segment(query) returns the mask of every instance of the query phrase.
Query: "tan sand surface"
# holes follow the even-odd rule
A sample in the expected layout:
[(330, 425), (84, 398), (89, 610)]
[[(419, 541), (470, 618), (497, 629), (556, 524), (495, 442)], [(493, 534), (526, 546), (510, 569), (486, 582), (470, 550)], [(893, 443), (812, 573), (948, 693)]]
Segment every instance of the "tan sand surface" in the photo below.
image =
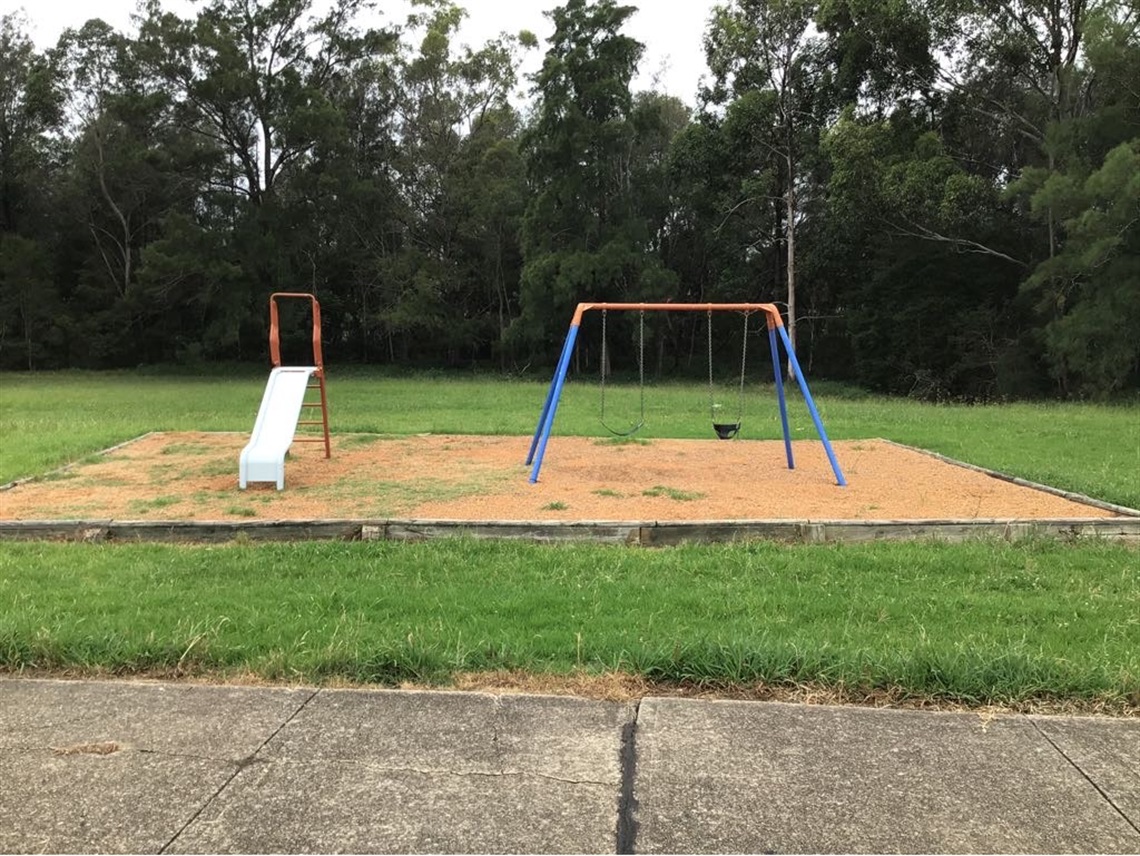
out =
[(649, 521), (796, 519), (861, 520), (1112, 517), (1112, 512), (1011, 483), (878, 440), (835, 442), (834, 448), (849, 485), (837, 487), (821, 444), (805, 440), (793, 444), (797, 469), (787, 469), (782, 441), (658, 439), (623, 443), (584, 437), (552, 437), (538, 484), (530, 484), (525, 463), (530, 437), (435, 435), (400, 436), (346, 435), (333, 437), (333, 457), (326, 461), (320, 444), (295, 444), (286, 463), (286, 490), (279, 492), (269, 483), (238, 489), (238, 458), (247, 434), (193, 433), (152, 434), (106, 455), (0, 493), (0, 519), (263, 520), (369, 518), (427, 518), (461, 520), (582, 520)]

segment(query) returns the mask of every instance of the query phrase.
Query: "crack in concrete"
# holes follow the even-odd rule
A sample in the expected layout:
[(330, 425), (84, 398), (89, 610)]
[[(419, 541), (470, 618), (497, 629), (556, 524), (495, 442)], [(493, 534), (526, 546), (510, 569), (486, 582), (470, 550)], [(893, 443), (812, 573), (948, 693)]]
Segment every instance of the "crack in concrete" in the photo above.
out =
[[(0, 747), (0, 753), (34, 754), (48, 752), (58, 757), (72, 757), (76, 756), (93, 757), (108, 757), (121, 754), (138, 754), (153, 755), (164, 758), (213, 762), (225, 764), (239, 765), (251, 763), (251, 757), (239, 758), (197, 754), (188, 752), (179, 752), (162, 749), (138, 747), (130, 744), (120, 743), (114, 752), (104, 753), (87, 753), (83, 752), (61, 753), (59, 747), (38, 745), (15, 747)], [(260, 763), (264, 759), (255, 759)]]
[(228, 764), (232, 764), (240, 766), (249, 762), (252, 755), (244, 758), (222, 757), (149, 748), (122, 747), (126, 750), (132, 750), (140, 754), (150, 754), (166, 758), (219, 762)]
[(634, 790), (637, 773), (637, 748), (636, 741), (641, 702), (640, 699), (633, 704), (633, 716), (623, 725), (620, 748), (620, 767), (621, 785), (619, 794), (617, 822), (615, 832), (615, 850), (617, 854), (635, 854), (639, 826), (636, 816), (638, 805)]
[(498, 765), (500, 772), (505, 772), (505, 760), (503, 754), (503, 749), (500, 742), (500, 717), (502, 716), (505, 702), (503, 696), (499, 695), (493, 697), (493, 714), (491, 718), (492, 749)]
[(1135, 822), (1118, 806), (1104, 789), (1072, 758), (1046, 733), (1032, 717), (1026, 717), (1038, 733), (1095, 789), (1108, 804), (1136, 833), (1140, 836), (1140, 826)]
[(158, 851), (159, 855), (165, 853), (184, 832), (189, 826), (193, 824), (211, 803), (216, 800), (229, 785), (243, 770), (260, 760), (256, 757), (268, 744), (275, 737), (319, 694), (320, 689), (314, 689), (301, 703), (250, 755), (235, 762), (235, 769), (218, 788)]

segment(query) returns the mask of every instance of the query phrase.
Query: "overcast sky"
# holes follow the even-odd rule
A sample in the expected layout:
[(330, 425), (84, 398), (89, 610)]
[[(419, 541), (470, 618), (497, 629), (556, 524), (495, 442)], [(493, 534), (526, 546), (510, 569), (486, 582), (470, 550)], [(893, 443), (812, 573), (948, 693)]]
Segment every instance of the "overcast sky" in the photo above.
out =
[[(627, 24), (626, 32), (647, 45), (634, 89), (650, 89), (655, 76), (658, 80), (658, 88), (693, 104), (700, 77), (705, 71), (701, 42), (705, 26), (715, 0), (627, 0), (640, 8)], [(523, 69), (524, 73), (536, 71), (547, 46), (544, 40), (554, 32), (551, 23), (542, 10), (558, 5), (557, 0), (459, 0), (459, 4), (468, 10), (469, 16), (460, 33), (459, 40), (475, 46), (505, 30), (512, 33), (527, 28), (539, 37), (540, 49), (532, 52)], [(41, 48), (53, 44), (64, 28), (81, 26), (87, 19), (99, 17), (121, 30), (129, 27), (136, 0), (0, 0), (0, 12), (6, 13), (21, 9), (30, 22), (33, 38)], [(404, 0), (380, 0), (374, 23), (403, 23), (409, 6)], [(163, 7), (189, 17), (194, 8), (194, 0), (162, 0)]]

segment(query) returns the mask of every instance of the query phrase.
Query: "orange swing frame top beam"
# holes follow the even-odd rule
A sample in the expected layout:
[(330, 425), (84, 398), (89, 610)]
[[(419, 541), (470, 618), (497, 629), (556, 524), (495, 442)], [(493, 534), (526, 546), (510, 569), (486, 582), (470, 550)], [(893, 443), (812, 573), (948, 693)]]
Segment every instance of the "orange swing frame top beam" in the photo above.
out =
[(616, 303), (603, 302), (599, 303), (586, 302), (577, 304), (571, 325), (575, 327), (579, 326), (585, 312), (592, 310), (677, 311), (728, 311), (761, 312), (765, 313), (769, 329), (784, 327), (780, 311), (775, 304), (767, 303)]

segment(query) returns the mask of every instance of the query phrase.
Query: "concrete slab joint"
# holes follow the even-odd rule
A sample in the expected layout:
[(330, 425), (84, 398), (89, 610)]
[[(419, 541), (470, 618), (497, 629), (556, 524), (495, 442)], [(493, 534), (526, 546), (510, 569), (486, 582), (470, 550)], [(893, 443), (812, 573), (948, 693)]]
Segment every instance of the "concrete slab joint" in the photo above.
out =
[(620, 762), (621, 776), (616, 827), (615, 853), (620, 854), (632, 854), (636, 852), (637, 829), (637, 802), (635, 792), (635, 785), (637, 773), (637, 749), (636, 738), (641, 702), (637, 701), (633, 707), (632, 714), (622, 729), (620, 749)]

